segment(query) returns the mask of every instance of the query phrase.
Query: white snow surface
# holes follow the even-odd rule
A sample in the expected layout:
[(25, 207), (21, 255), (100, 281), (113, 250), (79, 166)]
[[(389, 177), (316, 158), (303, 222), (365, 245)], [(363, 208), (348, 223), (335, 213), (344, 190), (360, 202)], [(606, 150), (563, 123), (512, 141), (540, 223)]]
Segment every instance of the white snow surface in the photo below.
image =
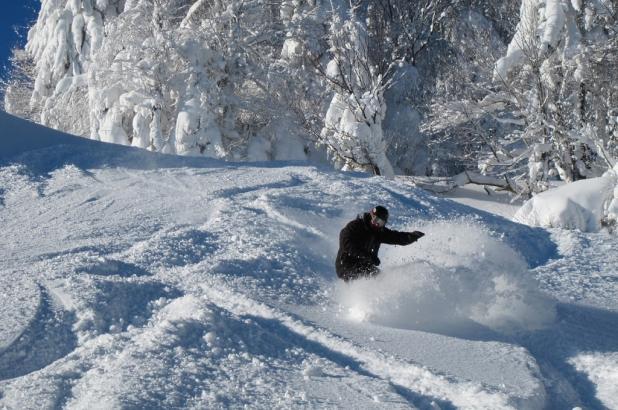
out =
[(618, 172), (611, 170), (601, 177), (581, 180), (563, 185), (536, 195), (525, 203), (517, 212), (513, 218), (517, 221), (534, 226), (557, 227), (592, 232), (599, 231), (605, 223), (616, 222), (616, 194), (618, 194)]
[[(228, 163), (212, 159), (168, 156), (143, 150), (71, 137), (0, 113), (0, 324), (0, 409), (68, 408), (385, 408), (615, 408), (618, 343), (618, 245), (611, 234), (542, 229), (518, 224), (501, 216), (433, 196), (405, 182), (323, 169), (300, 162)], [(346, 222), (379, 202), (390, 208), (393, 229), (424, 231), (428, 235), (409, 247), (384, 246), (381, 254), (383, 274), (374, 279), (345, 284), (336, 280), (333, 267), (339, 232)]]

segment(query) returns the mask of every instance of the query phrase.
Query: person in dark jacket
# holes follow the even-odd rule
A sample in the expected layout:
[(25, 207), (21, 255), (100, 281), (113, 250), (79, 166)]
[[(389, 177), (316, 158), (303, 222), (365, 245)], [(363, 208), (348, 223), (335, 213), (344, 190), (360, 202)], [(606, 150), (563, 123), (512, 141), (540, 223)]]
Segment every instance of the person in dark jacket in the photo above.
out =
[(377, 206), (370, 211), (360, 215), (354, 220), (350, 222), (341, 230), (339, 240), (339, 248), (336, 260), (336, 268), (337, 276), (347, 282), (362, 277), (373, 277), (381, 271), (376, 267), (381, 264), (377, 254), (382, 243), (397, 245), (409, 245), (425, 235), (421, 231), (407, 232), (401, 232), (389, 229), (385, 227), (388, 220), (388, 210), (382, 206)]

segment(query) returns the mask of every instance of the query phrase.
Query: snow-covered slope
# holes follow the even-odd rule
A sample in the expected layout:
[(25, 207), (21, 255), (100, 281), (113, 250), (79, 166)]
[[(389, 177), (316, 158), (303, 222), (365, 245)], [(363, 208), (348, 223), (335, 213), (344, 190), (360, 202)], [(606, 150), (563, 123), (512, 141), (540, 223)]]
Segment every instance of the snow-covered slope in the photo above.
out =
[[(62, 136), (0, 112), (0, 274), (2, 290), (0, 318), (0, 408), (224, 408), (245, 406), (264, 408), (317, 407), (372, 408), (528, 408), (614, 405), (611, 384), (617, 348), (616, 273), (600, 270), (597, 308), (581, 307), (556, 292), (557, 299), (539, 290), (538, 276), (546, 291), (553, 289), (545, 274), (565, 260), (554, 280), (564, 285), (580, 270), (576, 260), (558, 257), (568, 251), (559, 234), (525, 226), (430, 195), (402, 182), (332, 172), (301, 163), (234, 164), (200, 158), (182, 158)], [(390, 207), (394, 229), (420, 229), (428, 235), (410, 247), (385, 247), (381, 254), (383, 275), (375, 280), (339, 284), (332, 269), (339, 231), (346, 222), (378, 202)]]

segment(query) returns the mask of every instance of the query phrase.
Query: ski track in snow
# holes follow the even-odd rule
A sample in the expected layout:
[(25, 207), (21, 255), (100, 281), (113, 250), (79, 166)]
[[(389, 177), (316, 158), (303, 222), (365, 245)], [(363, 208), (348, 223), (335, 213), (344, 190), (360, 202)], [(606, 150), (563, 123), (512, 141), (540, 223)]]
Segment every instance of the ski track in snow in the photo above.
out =
[(16, 340), (0, 353), (0, 381), (25, 375), (43, 368), (69, 353), (76, 345), (75, 336), (71, 330), (71, 324), (74, 320), (72, 312), (66, 311), (56, 303), (46, 289), (41, 288), (36, 312), (24, 330)]
[[(94, 153), (71, 145), (24, 154), (18, 163), (0, 165), (0, 220), (4, 233), (0, 243), (2, 280), (26, 284), (4, 293), (13, 303), (2, 308), (2, 316), (15, 318), (0, 330), (0, 407), (15, 408), (256, 408), (325, 407), (370, 408), (595, 408), (612, 407), (618, 333), (616, 242), (602, 234), (582, 234), (532, 229), (434, 197), (400, 182), (333, 173), (302, 165), (255, 166), (156, 156), (120, 147), (108, 147)], [(378, 202), (390, 207), (394, 228), (434, 227), (437, 237), (431, 238), (437, 257), (463, 256), (468, 261), (448, 266), (422, 260), (421, 246), (405, 248), (407, 253), (385, 252), (384, 265), (404, 263), (412, 270), (425, 266), (449, 286), (450, 272), (475, 277), (472, 266), (494, 269), (483, 252), (464, 253), (464, 247), (438, 231), (439, 226), (459, 236), (470, 226), (486, 235), (485, 243), (511, 247), (525, 255), (533, 270), (505, 272), (507, 279), (519, 273), (536, 276), (543, 289), (557, 298), (556, 321), (541, 329), (503, 332), (458, 316), (435, 330), (397, 322), (395, 327), (367, 318), (353, 321), (337, 298), (333, 266), (339, 229), (351, 218)], [(469, 300), (453, 294), (454, 306), (465, 309)], [(414, 307), (425, 315), (431, 306), (420, 303)], [(477, 366), (464, 355), (479, 355)], [(500, 377), (501, 369), (510, 369), (510, 377)], [(380, 301), (383, 309), (395, 307), (388, 301)], [(499, 276), (487, 276), (488, 286)]]

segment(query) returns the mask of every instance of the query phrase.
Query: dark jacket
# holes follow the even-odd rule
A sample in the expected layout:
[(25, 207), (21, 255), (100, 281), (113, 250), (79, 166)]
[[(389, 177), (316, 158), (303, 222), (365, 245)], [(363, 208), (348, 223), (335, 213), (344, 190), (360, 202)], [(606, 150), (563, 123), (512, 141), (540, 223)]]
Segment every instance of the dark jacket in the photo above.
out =
[(346, 281), (352, 279), (365, 276), (372, 276), (380, 272), (377, 267), (380, 263), (378, 256), (378, 252), (381, 244), (407, 245), (412, 243), (424, 235), (420, 232), (400, 232), (386, 228), (376, 229), (370, 225), (371, 216), (366, 212), (350, 222), (341, 230), (339, 240), (339, 249), (336, 260), (336, 270), (338, 277)]

